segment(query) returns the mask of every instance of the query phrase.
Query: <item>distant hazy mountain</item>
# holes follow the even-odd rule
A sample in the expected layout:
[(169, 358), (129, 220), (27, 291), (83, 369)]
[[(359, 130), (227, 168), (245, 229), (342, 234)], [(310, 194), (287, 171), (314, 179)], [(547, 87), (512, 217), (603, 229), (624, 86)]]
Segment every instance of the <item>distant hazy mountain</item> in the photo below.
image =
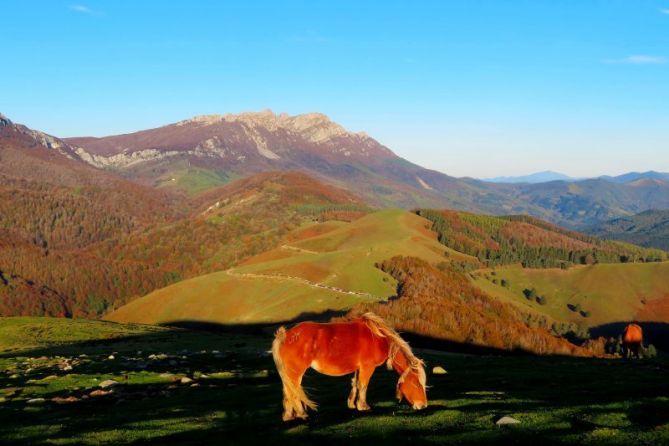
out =
[[(503, 176), (485, 179), (483, 181), (494, 183), (518, 183), (537, 184), (555, 181), (560, 181), (573, 182), (585, 180), (590, 178), (578, 178), (569, 176), (558, 172), (550, 171), (545, 171), (523, 176)], [(652, 171), (645, 172), (630, 172), (616, 176), (604, 175), (595, 178), (615, 183), (622, 184), (632, 183), (643, 180), (652, 181), (669, 182), (669, 173)]]
[(598, 237), (625, 241), (646, 247), (653, 247), (663, 249), (669, 251), (669, 210), (650, 210), (631, 216), (614, 219), (604, 223), (585, 228), (585, 231)]
[(598, 178), (617, 183), (628, 183), (637, 181), (642, 180), (654, 180), (666, 182), (669, 182), (669, 173), (650, 171), (645, 172), (631, 172), (627, 173), (617, 176), (602, 176)]
[(495, 183), (528, 183), (532, 184), (543, 183), (553, 181), (566, 181), (570, 182), (579, 180), (579, 178), (575, 178), (558, 172), (550, 171), (544, 171), (524, 176), (502, 176), (493, 178), (485, 179), (483, 181)]

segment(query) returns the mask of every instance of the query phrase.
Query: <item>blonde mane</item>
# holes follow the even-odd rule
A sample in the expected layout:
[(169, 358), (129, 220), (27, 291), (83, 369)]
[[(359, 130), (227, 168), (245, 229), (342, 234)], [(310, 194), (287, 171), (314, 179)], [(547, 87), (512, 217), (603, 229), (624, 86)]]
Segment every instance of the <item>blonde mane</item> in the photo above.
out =
[(388, 338), (390, 346), (388, 357), (386, 363), (388, 369), (392, 369), (392, 365), (398, 352), (402, 351), (409, 364), (400, 377), (398, 383), (403, 382), (407, 375), (412, 371), (417, 373), (420, 384), (425, 388), (426, 386), (426, 374), (424, 368), (424, 362), (414, 355), (408, 343), (400, 337), (400, 336), (385, 320), (373, 313), (367, 312), (361, 316), (374, 335), (383, 338)]

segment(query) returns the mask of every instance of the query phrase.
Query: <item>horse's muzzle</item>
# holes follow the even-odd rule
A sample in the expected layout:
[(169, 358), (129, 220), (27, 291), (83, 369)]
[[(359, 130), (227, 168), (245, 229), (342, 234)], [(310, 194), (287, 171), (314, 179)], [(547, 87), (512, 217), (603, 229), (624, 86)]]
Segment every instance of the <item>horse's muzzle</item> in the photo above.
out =
[(421, 410), (426, 408), (427, 407), (427, 403), (416, 403), (413, 405), (413, 409), (416, 410)]

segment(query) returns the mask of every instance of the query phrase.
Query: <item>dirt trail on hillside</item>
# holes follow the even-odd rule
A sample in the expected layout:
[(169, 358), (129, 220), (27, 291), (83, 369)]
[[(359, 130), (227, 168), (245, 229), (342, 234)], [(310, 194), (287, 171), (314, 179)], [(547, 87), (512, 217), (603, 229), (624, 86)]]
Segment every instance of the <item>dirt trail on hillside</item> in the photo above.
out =
[(233, 277), (241, 278), (264, 279), (269, 279), (283, 281), (290, 281), (315, 288), (328, 290), (334, 292), (342, 294), (359, 296), (379, 300), (382, 299), (369, 293), (364, 292), (347, 290), (337, 287), (330, 286), (325, 284), (310, 281), (306, 279), (299, 277), (280, 274), (267, 274), (245, 273), (240, 273), (230, 269), (225, 271), (225, 273)]
[(301, 253), (314, 254), (322, 254), (319, 252), (305, 249), (293, 246), (283, 244), (281, 247), (283, 249), (289, 250)]

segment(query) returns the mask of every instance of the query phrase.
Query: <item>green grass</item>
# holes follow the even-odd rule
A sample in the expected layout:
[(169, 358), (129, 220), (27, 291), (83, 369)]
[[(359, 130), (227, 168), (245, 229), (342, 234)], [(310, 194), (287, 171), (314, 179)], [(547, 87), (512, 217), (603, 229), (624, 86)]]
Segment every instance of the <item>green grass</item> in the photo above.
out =
[[(321, 235), (294, 242), (253, 259), (234, 269), (235, 274), (251, 274), (251, 277), (232, 276), (225, 272), (219, 272), (180, 282), (133, 301), (108, 316), (110, 320), (121, 322), (164, 323), (183, 319), (222, 323), (250, 323), (289, 320), (303, 313), (316, 313), (332, 310), (346, 310), (357, 303), (382, 300), (395, 295), (397, 283), (393, 278), (376, 268), (376, 263), (398, 255), (412, 255), (434, 263), (447, 260), (443, 254), (449, 249), (442, 245), (425, 228), (430, 222), (412, 213), (395, 208), (369, 214), (351, 223), (339, 222), (333, 230), (330, 222), (314, 224), (328, 226), (329, 231)], [(360, 295), (335, 292), (329, 289), (315, 287), (297, 280), (281, 280), (285, 275), (333, 288), (366, 294)], [(451, 250), (449, 258), (456, 260), (468, 257)]]
[[(264, 352), (269, 348), (272, 333), (249, 335), (200, 332), (89, 322), (23, 318), (0, 320), (0, 345), (12, 345), (13, 351), (0, 353), (0, 442), (13, 445), (52, 444), (208, 444), (220, 442), (227, 445), (280, 443), (303, 444), (461, 444), (666, 444), (669, 440), (669, 365), (665, 360), (649, 361), (591, 360), (555, 357), (446, 355), (435, 352), (418, 351), (430, 368), (438, 364), (449, 370), (447, 375), (428, 375), (430, 408), (418, 413), (394, 400), (395, 373), (379, 368), (373, 376), (368, 395), (373, 411), (363, 414), (347, 410), (345, 402), (350, 383), (349, 377), (332, 378), (308, 371), (303, 384), (321, 407), (306, 423), (282, 423), (281, 418), (281, 387), (271, 359)], [(112, 378), (119, 382), (111, 395), (80, 399), (95, 389), (102, 380)], [(507, 414), (521, 421), (520, 425), (504, 428), (495, 427), (494, 421)], [(22, 334), (34, 332), (40, 326), (39, 348)], [(80, 400), (69, 404), (55, 404), (51, 398), (73, 396)], [(191, 377), (197, 385), (174, 383), (174, 377)], [(57, 366), (65, 360), (74, 364), (74, 369), (66, 373)], [(44, 403), (28, 404), (32, 398), (45, 398)], [(136, 369), (138, 363), (146, 363), (145, 369)], [(91, 329), (99, 326), (99, 338)]]
[(306, 286), (300, 283), (259, 278), (244, 278), (232, 277), (223, 272), (196, 277), (157, 291), (129, 303), (107, 317), (111, 320), (164, 324), (183, 320), (227, 324), (276, 322), (293, 318), (305, 312), (321, 312), (326, 309), (339, 310), (351, 307), (356, 303), (366, 299)]
[[(669, 261), (660, 263), (608, 264), (573, 267), (567, 270), (551, 269), (529, 269), (518, 266), (499, 267), (495, 269), (496, 275), (491, 277), (490, 270), (482, 270), (475, 281), (476, 285), (493, 296), (515, 303), (525, 308), (530, 307), (560, 320), (578, 322), (584, 325), (591, 326), (610, 322), (637, 319), (650, 320), (640, 315), (645, 305), (652, 304), (655, 300), (666, 299), (669, 286)], [(541, 306), (535, 302), (527, 302), (522, 292), (526, 289), (536, 288), (537, 294), (547, 297), (547, 303)], [(590, 311), (590, 316), (586, 318), (568, 308), (567, 304), (578, 305), (584, 310)], [(656, 321), (666, 320), (669, 315), (655, 312), (650, 319)], [(509, 288), (504, 288), (500, 285), (502, 278), (510, 283)], [(499, 284), (493, 284), (491, 279), (496, 279)]]
[(14, 350), (24, 350), (30, 348), (37, 348), (45, 346), (63, 345), (92, 340), (110, 340), (122, 337), (143, 335), (163, 332), (164, 328), (133, 324), (121, 325), (108, 322), (84, 320), (72, 320), (61, 318), (45, 318), (15, 317), (13, 318), (0, 318), (0, 352), (8, 352)]
[(181, 170), (171, 171), (167, 176), (159, 179), (160, 187), (175, 188), (184, 192), (189, 195), (193, 195), (212, 188), (223, 185), (236, 178), (228, 174), (224, 174), (211, 170), (199, 168), (188, 167)]

